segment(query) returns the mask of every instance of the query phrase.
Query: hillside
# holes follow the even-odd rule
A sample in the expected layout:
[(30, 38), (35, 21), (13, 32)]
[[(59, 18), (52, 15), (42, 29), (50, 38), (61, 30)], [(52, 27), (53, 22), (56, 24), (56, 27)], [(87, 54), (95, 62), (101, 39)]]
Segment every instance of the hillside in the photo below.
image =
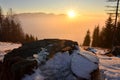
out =
[[(14, 69), (12, 69), (17, 71), (17, 73), (20, 71), (17, 68), (16, 70), (16, 66), (19, 65), (19, 69), (24, 71), (22, 72), (23, 73), (15, 74), (17, 79), (18, 78), (24, 80), (45, 80), (43, 79), (52, 80), (57, 80), (58, 77), (59, 79), (60, 80), (64, 80), (62, 79), (69, 80), (81, 80), (86, 79), (90, 80), (90, 76), (91, 76), (91, 80), (99, 80), (97, 79), (104, 80), (120, 80), (120, 58), (115, 56), (111, 57), (104, 55), (106, 53), (104, 49), (95, 49), (97, 50), (96, 55), (90, 52), (86, 51), (81, 48), (79, 49), (76, 42), (68, 40), (61, 40), (53, 39), (55, 40), (48, 39), (44, 40), (41, 40), (37, 42), (25, 44), (21, 47), (20, 47), (21, 45), (19, 44), (7, 43), (0, 42), (0, 54), (1, 54), (0, 58), (2, 59), (6, 53), (7, 51), (9, 55), (6, 55), (4, 63), (9, 64), (10, 64), (11, 60), (13, 62), (15, 61), (14, 65), (12, 62), (12, 66), (14, 67)], [(11, 77), (7, 78), (2, 77), (2, 79), (0, 79), (1, 80), (15, 80)], [(98, 68), (100, 69), (100, 73), (99, 71), (95, 72), (92, 73), (92, 75), (90, 74), (92, 71), (97, 69)], [(19, 48), (17, 49), (16, 49), (11, 52), (8, 52), (15, 48)], [(23, 75), (25, 76), (21, 78), (20, 75), (24, 74)], [(100, 64), (97, 66), (96, 62)], [(6, 73), (6, 70), (4, 69), (5, 71), (2, 73)], [(23, 51), (25, 55), (22, 55)], [(32, 66), (30, 68), (30, 65), (34, 65)], [(10, 68), (6, 69), (9, 70), (9, 69)], [(9, 75), (9, 73), (6, 74)], [(37, 51), (38, 53), (35, 52)], [(25, 71), (28, 70), (30, 71)], [(36, 63), (37, 61), (37, 65)], [(89, 65), (89, 69), (88, 67)], [(1, 78), (1, 74), (0, 77)]]

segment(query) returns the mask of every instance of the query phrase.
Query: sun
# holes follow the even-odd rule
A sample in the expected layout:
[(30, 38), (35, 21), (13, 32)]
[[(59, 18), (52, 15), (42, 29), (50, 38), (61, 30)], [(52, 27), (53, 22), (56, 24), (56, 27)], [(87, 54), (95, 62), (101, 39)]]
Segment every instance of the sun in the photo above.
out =
[(69, 10), (67, 14), (69, 16), (67, 17), (73, 18), (77, 15), (76, 14), (74, 10)]

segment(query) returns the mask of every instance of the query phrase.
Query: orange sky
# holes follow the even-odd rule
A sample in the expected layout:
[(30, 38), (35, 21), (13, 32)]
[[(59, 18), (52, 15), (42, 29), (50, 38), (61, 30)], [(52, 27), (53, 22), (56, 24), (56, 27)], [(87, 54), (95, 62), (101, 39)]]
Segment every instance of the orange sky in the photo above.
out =
[[(9, 8), (12, 8), (14, 12), (18, 14), (18, 18), (20, 19), (23, 29), (26, 33), (28, 33), (32, 34), (36, 36), (40, 39), (47, 38), (63, 38), (75, 40), (79, 42), (80, 43), (82, 43), (87, 30), (90, 29), (92, 35), (93, 28), (94, 30), (95, 25), (100, 25), (100, 27), (104, 27), (103, 26), (107, 17), (105, 10), (106, 10), (105, 6), (107, 5), (111, 5), (111, 4), (106, 2), (106, 0), (34, 0), (0, 0), (0, 6), (3, 8), (4, 12), (4, 13), (8, 11)], [(68, 16), (58, 14), (65, 14), (71, 9), (73, 10), (77, 13), (76, 18), (72, 18), (71, 20)], [(19, 14), (20, 13), (34, 13), (32, 14)], [(38, 14), (36, 13), (41, 13), (39, 12), (43, 12), (42, 14)]]
[(83, 40), (87, 30), (90, 29), (91, 33), (92, 33), (94, 27), (99, 24), (102, 28), (104, 24), (106, 19), (107, 19), (106, 15), (96, 15), (92, 16), (92, 14), (90, 15), (77, 15), (77, 16), (73, 18), (69, 18), (68, 16), (61, 14), (62, 15), (49, 14), (41, 13), (43, 14), (33, 13), (31, 14), (19, 14), (18, 17), (20, 20), (22, 25), (25, 32), (32, 34), (36, 36), (40, 39), (47, 38), (58, 38), (71, 39), (77, 41), (81, 44), (82, 44)]

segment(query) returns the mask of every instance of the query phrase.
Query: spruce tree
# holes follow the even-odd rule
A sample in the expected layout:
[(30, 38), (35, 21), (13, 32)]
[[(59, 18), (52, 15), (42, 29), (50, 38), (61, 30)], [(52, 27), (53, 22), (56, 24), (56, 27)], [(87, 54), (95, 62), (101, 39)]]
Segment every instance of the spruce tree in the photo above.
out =
[(1, 36), (0, 41), (2, 40), (2, 28), (1, 30), (3, 19), (2, 8), (0, 6), (0, 38)]
[(116, 36), (115, 34), (116, 38), (116, 46), (120, 46), (120, 20), (117, 25)]
[(105, 29), (104, 28), (105, 32), (104, 30), (105, 40), (105, 44), (104, 42), (105, 48), (111, 48), (112, 47), (113, 35), (113, 31), (114, 25), (112, 21), (111, 17), (109, 17), (106, 22)]
[(96, 26), (93, 32), (92, 41), (92, 46), (94, 47), (98, 47), (99, 45), (99, 24), (97, 27)]
[(21, 26), (20, 22), (19, 21), (13, 13), (12, 9), (9, 10), (6, 16), (2, 14), (2, 9), (0, 6), (0, 41), (2, 41), (7, 42), (5, 41), (10, 42), (17, 42), (21, 43), (30, 42), (37, 40), (37, 37), (36, 39), (33, 35), (29, 35), (27, 34), (25, 35)]
[(105, 48), (112, 48), (113, 35), (113, 31), (114, 25), (112, 21), (111, 17), (109, 17), (106, 22), (105, 25), (105, 27), (103, 27), (101, 32), (100, 33), (99, 42), (99, 46)]
[(90, 38), (90, 31), (88, 30), (86, 35), (84, 39), (83, 46), (90, 46), (91, 39)]

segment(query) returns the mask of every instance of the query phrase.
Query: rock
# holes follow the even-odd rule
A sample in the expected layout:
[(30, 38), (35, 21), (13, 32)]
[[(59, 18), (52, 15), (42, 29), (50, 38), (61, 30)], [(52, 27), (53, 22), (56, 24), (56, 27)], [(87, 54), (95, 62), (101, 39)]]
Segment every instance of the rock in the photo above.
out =
[[(69, 40), (52, 39), (43, 39), (45, 40), (40, 40), (35, 42), (24, 44), (20, 47), (17, 49), (15, 49), (5, 55), (4, 60), (2, 64), (2, 69), (0, 68), (0, 70), (3, 70), (0, 73), (0, 80), (21, 80), (22, 76), (23, 78), (25, 74), (31, 74), (33, 73), (33, 69), (37, 68), (38, 66), (36, 59), (35, 61), (33, 55), (36, 54), (38, 54), (41, 50), (41, 48), (45, 48), (48, 50), (46, 51), (50, 53), (50, 56), (49, 54), (48, 59), (53, 57), (56, 52), (59, 52), (70, 51), (71, 53), (72, 49), (76, 48), (73, 46), (78, 45), (77, 42), (76, 42)], [(34, 60), (29, 60), (29, 59), (33, 59)], [(0, 67), (1, 67), (1, 63), (0, 62)]]
[[(70, 66), (65, 64), (64, 65), (65, 61), (69, 63), (70, 63), (68, 59), (69, 58), (73, 55), (74, 51), (73, 53), (74, 50), (79, 50), (76, 48), (76, 44), (78, 46), (77, 42), (69, 40), (52, 39), (43, 39), (45, 40), (40, 40), (35, 42), (23, 44), (22, 46), (17, 49), (15, 49), (5, 55), (3, 62), (4, 63), (0, 63), (0, 80), (21, 80), (26, 74), (30, 75), (34, 73), (34, 69), (36, 69), (41, 68), (41, 72), (42, 70), (44, 74), (45, 72), (48, 71), (49, 73), (49, 69), (47, 67), (43, 67), (43, 66), (48, 64), (49, 65), (51, 69), (55, 70), (57, 69), (52, 69), (54, 68), (47, 63), (52, 61), (49, 60), (54, 60), (58, 59), (54, 56), (59, 54), (56, 53), (61, 53), (58, 57), (62, 59), (60, 62), (54, 61), (57, 62), (55, 63), (60, 65), (63, 64), (63, 66), (59, 66), (58, 69), (61, 69), (63, 74), (64, 73), (65, 73), (67, 77), (66, 76), (66, 80), (85, 80), (85, 78), (80, 77), (76, 78), (77, 75), (72, 71)], [(96, 77), (97, 77), (97, 71), (99, 74), (99, 71), (98, 70), (94, 70), (91, 74), (91, 80)], [(59, 76), (55, 75), (57, 76), (52, 77), (46, 80), (54, 80), (52, 79), (56, 80)], [(45, 49), (47, 50), (47, 51), (46, 55), (40, 58), (39, 56), (42, 56), (44, 51), (41, 51)], [(50, 73), (45, 74), (46, 75), (50, 76), (52, 75), (51, 73), (56, 74), (53, 71)], [(65, 69), (60, 67), (64, 67), (66, 65), (65, 71), (63, 70)], [(39, 60), (41, 61), (39, 65), (38, 63), (38, 59)], [(58, 70), (57, 72), (60, 74), (62, 73)], [(64, 54), (67, 53), (65, 56), (61, 54)], [(46, 60), (41, 60), (42, 58)], [(69, 73), (73, 73), (69, 75), (68, 75)], [(50, 54), (48, 55), (47, 53), (48, 53)], [(56, 67), (58, 66), (56, 65), (55, 65)], [(68, 58), (65, 57), (67, 56)], [(65, 75), (60, 75), (63, 76)], [(65, 72), (66, 71), (68, 72)]]
[(91, 80), (101, 80), (101, 77), (99, 68), (98, 68), (92, 72), (91, 75)]
[[(14, 50), (6, 55), (5, 54), (5, 59), (4, 60), (8, 59), (10, 57), (17, 56), (18, 55), (23, 58), (32, 57), (33, 57), (33, 54), (37, 54), (40, 50), (41, 52), (41, 48), (46, 48), (49, 53), (50, 53), (50, 57), (52, 57), (56, 52), (63, 51), (69, 51), (73, 49), (74, 47), (74, 45), (78, 45), (77, 42), (71, 41), (72, 40), (67, 40), (53, 39), (43, 39), (45, 40), (41, 40), (34, 42), (21, 45), (23, 46), (19, 48)], [(67, 48), (68, 47), (70, 48)]]
[(21, 80), (21, 79), (24, 75), (25, 74), (32, 74), (33, 73), (33, 69), (37, 67), (37, 61), (33, 60), (35, 61), (30, 61), (17, 56), (15, 57), (13, 57), (8, 59), (2, 63), (2, 68), (0, 78), (0, 80)]

